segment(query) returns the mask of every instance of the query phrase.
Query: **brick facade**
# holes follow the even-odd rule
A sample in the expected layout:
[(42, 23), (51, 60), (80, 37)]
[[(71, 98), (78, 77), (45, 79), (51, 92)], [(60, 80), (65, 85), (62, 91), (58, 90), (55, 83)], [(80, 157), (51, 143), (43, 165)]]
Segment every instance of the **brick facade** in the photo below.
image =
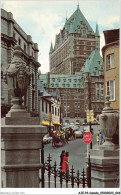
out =
[(97, 30), (94, 34), (94, 32), (87, 21), (86, 20), (80, 10), (78, 6), (77, 9), (72, 15), (66, 22), (63, 28), (58, 35), (56, 35), (55, 43), (54, 47), (53, 47), (51, 42), (51, 46), (49, 55), (50, 67), (50, 73), (59, 74), (75, 74), (75, 72), (80, 72), (80, 70), (84, 64), (86, 60), (93, 50), (101, 51), (100, 50), (100, 37), (98, 32), (98, 26), (96, 26), (96, 30)]

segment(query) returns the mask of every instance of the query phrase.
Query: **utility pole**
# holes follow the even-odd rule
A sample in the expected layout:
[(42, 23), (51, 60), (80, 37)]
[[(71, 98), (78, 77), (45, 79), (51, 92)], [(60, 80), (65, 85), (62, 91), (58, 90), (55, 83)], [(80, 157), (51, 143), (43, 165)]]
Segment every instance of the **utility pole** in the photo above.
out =
[(60, 90), (60, 125), (62, 121), (61, 114), (61, 102), (62, 104), (61, 97), (61, 87)]
[[(89, 76), (88, 78), (88, 105), (90, 111), (91, 109), (91, 81)], [(92, 133), (91, 122), (89, 122), (90, 129), (90, 133)], [(92, 140), (90, 144), (90, 149), (92, 149)]]

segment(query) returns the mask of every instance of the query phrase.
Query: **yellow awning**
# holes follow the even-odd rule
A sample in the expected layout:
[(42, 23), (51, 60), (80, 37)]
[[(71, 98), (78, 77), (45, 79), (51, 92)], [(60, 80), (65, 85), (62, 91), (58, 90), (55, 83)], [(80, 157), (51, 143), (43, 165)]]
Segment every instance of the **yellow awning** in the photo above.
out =
[(49, 122), (47, 121), (42, 120), (42, 125), (49, 126)]
[[(42, 125), (49, 126), (50, 126), (50, 122), (42, 120)], [(55, 127), (54, 126), (51, 122), (51, 127)]]
[(59, 121), (53, 121), (53, 124), (57, 125), (61, 125)]
[(48, 126), (54, 127), (54, 126), (51, 122), (51, 124), (50, 126), (50, 122), (48, 122)]

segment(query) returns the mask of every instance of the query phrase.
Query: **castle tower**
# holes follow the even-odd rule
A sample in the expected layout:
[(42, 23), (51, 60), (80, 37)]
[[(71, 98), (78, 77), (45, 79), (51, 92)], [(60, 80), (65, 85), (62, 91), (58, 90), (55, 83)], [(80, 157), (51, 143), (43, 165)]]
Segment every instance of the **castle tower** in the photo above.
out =
[(100, 50), (100, 39), (98, 27), (97, 23), (96, 25), (96, 31), (94, 32), (90, 25), (81, 11), (78, 3), (76, 11), (75, 9), (75, 11), (68, 19), (66, 18), (65, 24), (62, 30), (60, 30), (60, 33), (56, 35), (55, 40), (55, 44), (53, 47), (53, 52), (51, 46), (51, 52), (49, 53), (50, 65), (50, 73), (59, 74), (75, 74), (75, 72), (80, 72), (80, 71), (86, 60), (93, 50)]

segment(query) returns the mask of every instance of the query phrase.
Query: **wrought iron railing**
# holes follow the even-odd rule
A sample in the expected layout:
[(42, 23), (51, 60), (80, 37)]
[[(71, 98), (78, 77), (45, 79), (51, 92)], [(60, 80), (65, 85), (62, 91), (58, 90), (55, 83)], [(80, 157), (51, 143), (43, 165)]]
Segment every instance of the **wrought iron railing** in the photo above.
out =
[(83, 168), (83, 170), (81, 174), (81, 176), (78, 170), (76, 175), (73, 167), (72, 165), (72, 169), (71, 167), (69, 174), (68, 172), (63, 172), (60, 167), (57, 170), (57, 165), (56, 160), (54, 164), (55, 165), (51, 165), (51, 160), (52, 162), (50, 154), (49, 155), (46, 162), (45, 162), (43, 166), (42, 171), (43, 178), (40, 179), (40, 180), (42, 183), (41, 187), (45, 187), (45, 181), (44, 174), (46, 170), (47, 176), (46, 180), (47, 178), (48, 188), (52, 187), (51, 186), (51, 184), (52, 178), (54, 183), (52, 188), (57, 188), (57, 179), (59, 180), (60, 188), (63, 188), (63, 183), (65, 187), (68, 188), (68, 186), (72, 187), (72, 188), (76, 187), (77, 188), (81, 188), (79, 187), (83, 188), (87, 187), (88, 182), (87, 179), (86, 174), (84, 170)]

